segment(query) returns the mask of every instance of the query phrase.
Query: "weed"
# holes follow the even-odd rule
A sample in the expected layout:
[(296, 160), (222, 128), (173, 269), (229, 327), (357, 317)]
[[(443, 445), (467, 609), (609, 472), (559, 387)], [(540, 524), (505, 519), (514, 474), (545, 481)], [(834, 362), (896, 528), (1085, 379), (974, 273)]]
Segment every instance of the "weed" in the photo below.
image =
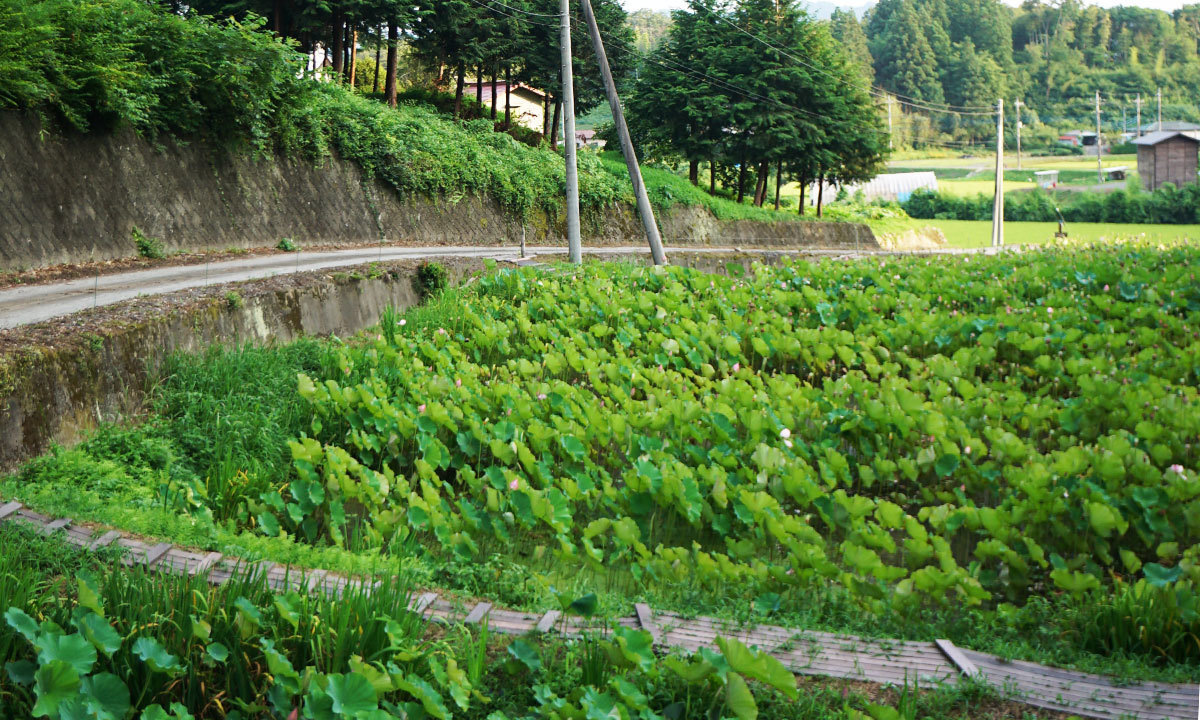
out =
[(276, 247), (276, 249), (286, 252), (293, 252), (297, 250), (298, 246), (293, 239), (284, 237), (280, 240)]
[(439, 263), (425, 262), (418, 267), (417, 276), (417, 288), (420, 296), (423, 300), (435, 297), (445, 290), (448, 284), (448, 273), (445, 267)]
[(227, 307), (232, 310), (237, 310), (242, 308), (244, 304), (244, 301), (241, 295), (237, 291), (231, 290), (224, 294), (224, 296)]
[(165, 257), (165, 248), (163, 240), (145, 235), (138, 227), (134, 226), (131, 231), (132, 237), (136, 245), (139, 254), (142, 258), (149, 259), (160, 259)]

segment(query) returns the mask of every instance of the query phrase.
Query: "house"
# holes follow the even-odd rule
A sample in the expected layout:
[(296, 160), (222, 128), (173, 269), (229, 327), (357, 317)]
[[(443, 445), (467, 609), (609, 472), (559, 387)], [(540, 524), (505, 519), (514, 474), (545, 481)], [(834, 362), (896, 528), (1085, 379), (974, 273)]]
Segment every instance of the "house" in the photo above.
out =
[(1058, 137), (1058, 143), (1063, 146), (1083, 148), (1085, 154), (1096, 154), (1097, 138), (1097, 134), (1091, 131), (1073, 130), (1064, 133)]
[[(937, 177), (931, 170), (922, 172), (894, 173), (881, 174), (864, 183), (852, 183), (839, 187), (832, 183), (826, 183), (823, 195), (827, 202), (835, 196), (839, 189), (844, 189), (850, 197), (862, 192), (862, 200), (869, 202), (877, 200), (906, 202), (916, 190), (938, 191)], [(806, 201), (815, 206), (818, 194), (817, 183), (812, 183), (806, 191)]]
[(1200, 155), (1200, 131), (1177, 130), (1173, 131), (1164, 130), (1152, 132), (1133, 141), (1137, 148), (1138, 171), (1145, 188), (1152, 191), (1169, 182), (1178, 187), (1197, 182), (1198, 162)]
[[(518, 123), (530, 129), (541, 132), (543, 128), (546, 93), (540, 90), (521, 83), (513, 83), (508, 93), (513, 123)], [(497, 117), (503, 116), (507, 84), (499, 80), (495, 85), (496, 91)], [(484, 80), (481, 91), (483, 105), (490, 109), (492, 102), (492, 84)], [(464, 98), (477, 98), (479, 82), (464, 82)]]
[(596, 131), (593, 129), (577, 130), (575, 133), (577, 148), (583, 148), (588, 147), (598, 149), (603, 149), (607, 143), (603, 139), (596, 138)]
[(1200, 124), (1181, 121), (1163, 121), (1161, 129), (1157, 121), (1147, 122), (1141, 125), (1141, 134), (1144, 134), (1161, 130), (1164, 131), (1200, 131)]

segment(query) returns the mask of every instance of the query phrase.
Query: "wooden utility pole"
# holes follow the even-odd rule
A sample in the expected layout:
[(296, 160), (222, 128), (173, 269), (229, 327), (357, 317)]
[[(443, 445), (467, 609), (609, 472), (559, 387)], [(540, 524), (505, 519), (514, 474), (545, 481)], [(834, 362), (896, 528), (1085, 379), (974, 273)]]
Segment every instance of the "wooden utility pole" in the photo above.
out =
[(562, 69), (562, 86), (565, 121), (564, 153), (566, 168), (566, 218), (569, 261), (579, 265), (582, 261), (579, 209), (578, 182), (576, 153), (573, 81), (572, 49), (570, 31), (570, 15), (569, 0), (560, 0), (561, 23), (560, 32), (560, 41)]
[(1104, 178), (1102, 164), (1102, 140), (1101, 127), (1100, 104), (1100, 93), (1096, 89), (1095, 96), (1096, 141), (1098, 184), (1103, 184)]
[(1016, 148), (1017, 170), (1022, 170), (1021, 149), (1021, 131), (1023, 126), (1020, 109), (1023, 103), (1019, 98), (1015, 102), (1014, 107), (1016, 118), (1015, 124), (1016, 130)]
[(997, 247), (1004, 245), (1003, 230), (1003, 209), (1004, 205), (1003, 186), (1003, 99), (998, 99), (997, 104), (997, 129), (995, 175), (995, 190), (993, 212), (992, 237), (992, 246)]
[(658, 229), (645, 187), (618, 96), (590, 0), (580, 0), (601, 72), (610, 106), (635, 195), (638, 209), (647, 237), (654, 263), (659, 266), (667, 263)]
[(888, 134), (889, 149), (893, 149), (893, 130), (892, 107), (891, 96), (886, 96), (887, 106), (888, 124), (889, 136)]

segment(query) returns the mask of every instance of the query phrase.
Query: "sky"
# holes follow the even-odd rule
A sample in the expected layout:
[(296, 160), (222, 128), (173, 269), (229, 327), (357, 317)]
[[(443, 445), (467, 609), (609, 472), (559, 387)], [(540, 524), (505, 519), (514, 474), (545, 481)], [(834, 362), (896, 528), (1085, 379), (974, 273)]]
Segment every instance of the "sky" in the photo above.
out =
[[(1093, 0), (1088, 4), (1095, 4), (1104, 7), (1111, 7), (1119, 5), (1153, 8), (1168, 11), (1172, 11), (1188, 3), (1183, 0)], [(623, 6), (629, 11), (645, 8), (656, 10), (665, 10), (678, 9), (686, 6), (685, 0), (621, 0)], [(848, 8), (855, 8), (860, 14), (865, 4), (844, 4), (837, 7)], [(1014, 6), (1021, 3), (1010, 0), (1005, 1)], [(829, 5), (829, 3), (814, 3), (821, 5)]]

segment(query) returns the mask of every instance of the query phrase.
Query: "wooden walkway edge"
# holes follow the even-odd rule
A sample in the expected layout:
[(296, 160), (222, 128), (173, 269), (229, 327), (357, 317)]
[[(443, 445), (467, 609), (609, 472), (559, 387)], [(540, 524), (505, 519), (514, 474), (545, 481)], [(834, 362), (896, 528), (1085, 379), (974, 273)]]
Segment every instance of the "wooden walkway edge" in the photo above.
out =
[[(794, 673), (898, 685), (917, 682), (927, 687), (942, 683), (955, 684), (964, 676), (982, 681), (1007, 696), (1031, 706), (1102, 720), (1200, 720), (1200, 685), (1155, 683), (1118, 684), (1104, 677), (1003, 658), (958, 647), (947, 640), (924, 642), (864, 638), (766, 625), (747, 627), (709, 617), (688, 617), (635, 604), (635, 615), (615, 619), (611, 625), (647, 630), (657, 645), (691, 652), (703, 647), (714, 647), (717, 635), (734, 639), (772, 654)], [(360, 585), (362, 581), (321, 570), (304, 570), (265, 561), (254, 563), (213, 552), (198, 552), (163, 543), (154, 543), (112, 530), (99, 534), (68, 519), (56, 519), (28, 510), (15, 501), (0, 505), (0, 522), (22, 522), (41, 534), (56, 534), (84, 551), (116, 544), (124, 550), (123, 563), (178, 574), (204, 575), (212, 584), (221, 584), (240, 573), (261, 574), (272, 589), (339, 594), (349, 585)], [(588, 629), (584, 620), (562, 617), (556, 610), (540, 615), (499, 608), (482, 601), (468, 611), (430, 591), (411, 598), (410, 609), (431, 621), (474, 623), (487, 622), (490, 631), (513, 635), (557, 630), (572, 637)]]

